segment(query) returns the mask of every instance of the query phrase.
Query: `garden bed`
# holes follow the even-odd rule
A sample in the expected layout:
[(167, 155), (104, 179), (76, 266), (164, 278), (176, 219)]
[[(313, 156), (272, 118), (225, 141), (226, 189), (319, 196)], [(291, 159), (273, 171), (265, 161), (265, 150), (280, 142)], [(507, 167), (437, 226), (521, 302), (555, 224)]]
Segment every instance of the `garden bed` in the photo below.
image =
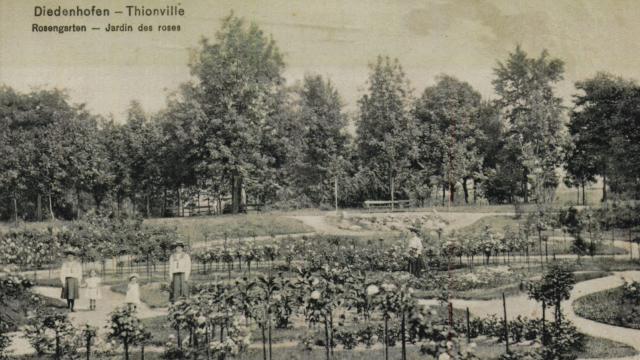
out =
[(611, 325), (636, 329), (640, 329), (640, 305), (632, 305), (628, 303), (623, 304), (621, 300), (624, 291), (622, 286), (615, 288), (587, 295), (576, 300), (573, 305), (576, 314), (587, 319)]
[(211, 217), (175, 218), (156, 219), (146, 220), (144, 224), (151, 225), (175, 226), (179, 234), (190, 240), (191, 243), (205, 241), (204, 234), (207, 234), (208, 239), (222, 239), (226, 236), (232, 240), (241, 237), (264, 236), (294, 234), (314, 232), (312, 228), (306, 225), (299, 220), (277, 215), (255, 215), (230, 215)]

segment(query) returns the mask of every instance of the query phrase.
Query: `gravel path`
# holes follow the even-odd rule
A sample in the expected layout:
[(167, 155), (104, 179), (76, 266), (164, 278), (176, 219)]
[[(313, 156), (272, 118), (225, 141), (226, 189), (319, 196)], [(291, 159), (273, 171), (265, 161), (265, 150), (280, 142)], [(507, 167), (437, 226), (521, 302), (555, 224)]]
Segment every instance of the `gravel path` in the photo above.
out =
[[(112, 291), (109, 286), (102, 286), (102, 299), (98, 300), (96, 310), (90, 311), (88, 299), (81, 297), (75, 304), (75, 312), (69, 314), (69, 318), (73, 325), (78, 328), (88, 324), (98, 328), (98, 332), (103, 336), (106, 332), (106, 327), (109, 315), (115, 308), (124, 304), (125, 295)], [(21, 355), (32, 354), (34, 350), (25, 338), (23, 333), (19, 331), (10, 334), (12, 342), (9, 348), (10, 352), (15, 355)], [(162, 308), (152, 309), (142, 302), (138, 307), (138, 314), (139, 318), (149, 318), (167, 314), (167, 308)], [(37, 286), (32, 289), (35, 293), (52, 298), (59, 299), (61, 289), (57, 287), (43, 287)], [(154, 349), (146, 349), (150, 352)]]
[[(623, 284), (623, 277), (629, 280), (640, 281), (640, 271), (616, 272), (610, 276), (585, 281), (577, 284), (571, 292), (571, 298), (562, 304), (563, 312), (568, 319), (573, 322), (579, 331), (585, 334), (626, 344), (634, 348), (639, 354), (630, 357), (620, 358), (626, 360), (640, 360), (640, 335), (640, 330), (632, 329), (609, 325), (582, 318), (576, 315), (573, 309), (573, 302), (579, 298), (587, 295), (617, 287)], [(513, 319), (519, 315), (531, 318), (541, 318), (541, 308), (539, 304), (528, 298), (524, 293), (516, 296), (510, 296), (506, 298), (507, 312), (507, 319)], [(491, 315), (496, 315), (502, 319), (502, 299), (484, 300), (468, 300), (452, 299), (452, 303), (454, 307), (462, 309), (468, 308), (473, 315), (480, 317), (485, 317)], [(420, 303), (425, 306), (438, 305), (438, 300), (421, 300)], [(548, 316), (552, 316), (552, 312), (548, 312)], [(607, 360), (616, 360), (611, 357)]]

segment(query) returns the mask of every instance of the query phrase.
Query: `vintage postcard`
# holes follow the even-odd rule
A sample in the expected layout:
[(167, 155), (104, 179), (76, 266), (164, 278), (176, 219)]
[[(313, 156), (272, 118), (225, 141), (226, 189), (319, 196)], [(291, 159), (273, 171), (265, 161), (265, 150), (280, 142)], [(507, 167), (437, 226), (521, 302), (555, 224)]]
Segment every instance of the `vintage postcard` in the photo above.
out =
[(0, 0), (0, 359), (242, 359), (246, 360), (433, 359), (640, 359), (640, 35), (640, 2), (628, 0), (327, 0)]

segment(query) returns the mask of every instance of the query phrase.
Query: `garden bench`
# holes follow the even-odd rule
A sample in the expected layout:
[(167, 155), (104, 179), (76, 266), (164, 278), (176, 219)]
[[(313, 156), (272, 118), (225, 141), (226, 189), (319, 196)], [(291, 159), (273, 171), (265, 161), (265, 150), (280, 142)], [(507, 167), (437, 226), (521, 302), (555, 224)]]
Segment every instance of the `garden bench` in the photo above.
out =
[(370, 213), (372, 209), (391, 209), (393, 204), (393, 208), (405, 208), (410, 206), (410, 200), (396, 200), (392, 201), (388, 200), (367, 200), (364, 202), (364, 206)]

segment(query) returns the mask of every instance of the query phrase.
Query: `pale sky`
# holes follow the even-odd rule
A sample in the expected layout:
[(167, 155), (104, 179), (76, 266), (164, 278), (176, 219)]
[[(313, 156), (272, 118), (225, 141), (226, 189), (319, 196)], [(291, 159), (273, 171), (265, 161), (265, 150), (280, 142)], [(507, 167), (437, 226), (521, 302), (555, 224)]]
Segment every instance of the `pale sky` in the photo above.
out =
[[(558, 86), (558, 92), (568, 100), (574, 92), (573, 83), (603, 70), (631, 78), (640, 78), (640, 0), (559, 0), (547, 1), (513, 0), (419, 1), (347, 0), (301, 1), (267, 0), (260, 1), (226, 0), (138, 1), (104, 0), (97, 1), (0, 0), (0, 82), (23, 91), (40, 86), (67, 88), (74, 103), (85, 102), (92, 111), (121, 119), (128, 104), (133, 98), (139, 100), (147, 111), (157, 111), (164, 106), (166, 94), (188, 79), (188, 49), (196, 47), (201, 36), (212, 38), (221, 25), (221, 19), (233, 11), (247, 20), (256, 22), (266, 33), (272, 34), (285, 57), (287, 80), (292, 83), (309, 71), (331, 77), (351, 110), (365, 89), (369, 64), (380, 54), (399, 58), (418, 96), (441, 73), (447, 73), (469, 82), (486, 97), (493, 97), (491, 82), (496, 61), (505, 59), (518, 43), (528, 52), (536, 55), (544, 48), (566, 62), (565, 80)], [(82, 24), (99, 27), (126, 22), (136, 27), (140, 24), (180, 24), (181, 33), (108, 33), (90, 30), (86, 33), (31, 33), (32, 24)], [(96, 5), (109, 8), (113, 13), (107, 18), (66, 17), (62, 18), (34, 17), (35, 5), (52, 8)], [(112, 14), (132, 4), (154, 7), (179, 4), (185, 11), (186, 17), (143, 18)]]

